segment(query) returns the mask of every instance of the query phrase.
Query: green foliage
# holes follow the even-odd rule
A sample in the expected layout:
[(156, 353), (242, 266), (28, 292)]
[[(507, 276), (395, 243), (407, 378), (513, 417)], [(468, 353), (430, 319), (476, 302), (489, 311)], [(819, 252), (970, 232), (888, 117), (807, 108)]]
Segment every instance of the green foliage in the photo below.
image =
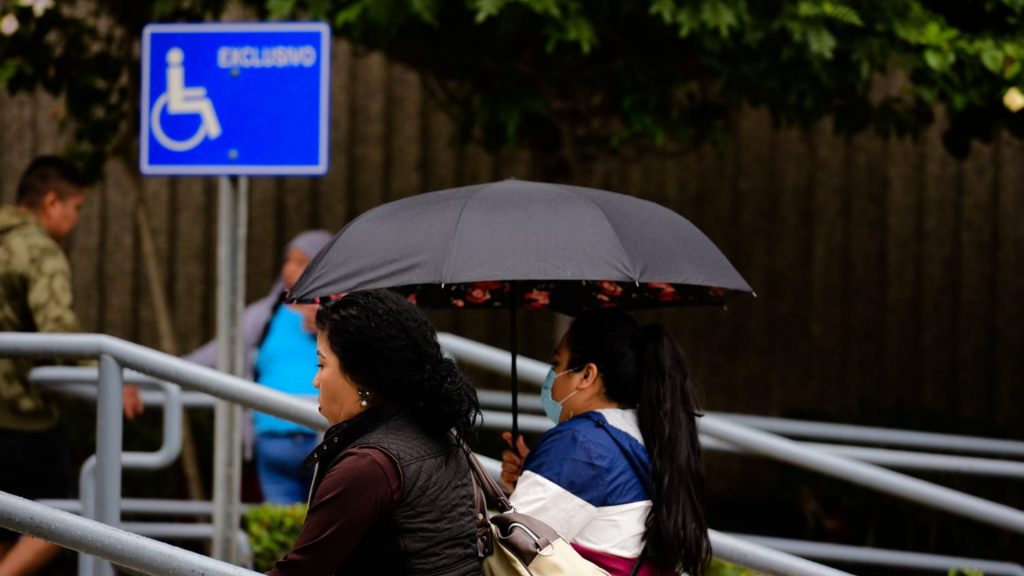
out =
[(759, 573), (753, 570), (735, 565), (718, 559), (712, 559), (706, 576), (757, 576)]
[[(837, 130), (848, 135), (871, 129), (883, 135), (915, 135), (935, 121), (935, 106), (944, 108), (948, 121), (944, 142), (956, 156), (967, 155), (971, 141), (989, 139), (1000, 125), (1024, 137), (1024, 113), (1011, 113), (1000, 102), (1011, 87), (1024, 88), (1024, 0), (972, 0), (961, 2), (930, 0), (790, 0), (769, 3), (738, 0), (243, 0), (241, 4), (266, 19), (318, 19), (331, 23), (336, 35), (379, 50), (424, 72), (427, 83), (456, 117), (464, 137), (480, 139), (487, 147), (526, 146), (553, 157), (563, 154), (571, 161), (620, 146), (685, 146), (720, 140), (729, 132), (734, 112), (743, 105), (766, 106), (779, 122), (803, 127), (831, 117)], [(79, 151), (96, 163), (111, 155), (133, 156), (137, 131), (138, 39), (147, 22), (218, 19), (226, 0), (65, 0), (51, 5), (48, 0), (0, 0), (0, 24), (17, 20), (16, 30), (0, 25), (0, 80), (12, 93), (40, 88), (67, 97), (66, 116)]]
[(686, 145), (718, 140), (729, 130), (733, 112), (744, 103), (768, 107), (779, 122), (807, 126), (831, 116), (838, 131), (850, 135), (870, 128), (883, 135), (915, 135), (934, 121), (934, 106), (943, 106), (949, 121), (944, 140), (952, 153), (965, 156), (973, 139), (988, 140), (997, 126), (1007, 126), (1015, 135), (1024, 136), (1024, 114), (1014, 114), (1000, 104), (1007, 89), (1024, 85), (1024, 3), (1020, 0), (977, 0), (955, 4), (928, 0), (792, 0), (772, 4), (743, 0), (650, 0), (645, 2), (600, 0), (468, 0), (464, 2), (341, 1), (319, 14), (296, 1), (293, 15), (332, 18), (340, 35), (381, 50), (426, 72), (459, 118), (465, 136), (475, 136), (491, 147), (525, 144), (541, 151), (559, 152), (569, 145), (577, 155), (625, 145)]
[(244, 516), (244, 526), (254, 558), (254, 569), (263, 573), (273, 568), (274, 564), (290, 550), (298, 536), (306, 515), (307, 507), (304, 503), (288, 506), (269, 504), (264, 504), (250, 509)]
[(201, 20), (223, 11), (225, 0), (204, 0), (200, 2), (173, 0), (151, 0), (147, 2), (128, 0), (107, 0), (100, 2), (65, 0), (0, 0), (0, 19), (6, 19), (9, 27), (0, 26), (0, 80), (11, 95), (41, 89), (54, 95), (65, 96), (58, 121), (73, 136), (73, 148), (67, 152), (77, 157), (92, 179), (100, 177), (104, 161), (112, 156), (128, 158), (132, 155), (138, 130), (137, 119), (139, 72), (137, 50), (142, 27), (150, 21), (169, 19)]
[[(292, 547), (298, 535), (305, 518), (307, 508), (305, 504), (286, 506), (270, 504), (264, 504), (250, 509), (245, 515), (244, 524), (254, 556), (254, 570), (261, 572), (269, 571), (279, 559), (283, 557)], [(758, 572), (713, 558), (706, 576), (756, 576)], [(964, 572), (963, 576), (984, 576), (979, 573)], [(950, 576), (959, 576), (951, 571)]]

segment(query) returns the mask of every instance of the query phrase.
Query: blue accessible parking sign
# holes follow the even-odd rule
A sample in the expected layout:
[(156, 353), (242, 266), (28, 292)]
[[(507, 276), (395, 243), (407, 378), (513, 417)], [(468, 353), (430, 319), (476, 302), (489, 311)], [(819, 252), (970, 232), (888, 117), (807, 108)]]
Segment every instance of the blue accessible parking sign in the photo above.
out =
[(325, 23), (275, 23), (219, 24), (150, 24), (143, 31), (140, 169), (146, 175), (322, 175), (327, 169), (330, 31)]

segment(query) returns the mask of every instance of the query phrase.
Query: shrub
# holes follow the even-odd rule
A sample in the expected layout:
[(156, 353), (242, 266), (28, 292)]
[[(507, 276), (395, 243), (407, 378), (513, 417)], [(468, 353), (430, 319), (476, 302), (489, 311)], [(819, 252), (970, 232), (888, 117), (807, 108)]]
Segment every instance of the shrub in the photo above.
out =
[(292, 547), (299, 533), (307, 512), (307, 505), (302, 503), (288, 506), (273, 504), (265, 504), (251, 508), (245, 515), (244, 525), (253, 555), (254, 569), (261, 572), (269, 571), (276, 561), (283, 557)]
[(756, 576), (760, 573), (754, 570), (736, 565), (717, 559), (712, 559), (707, 576)]
[[(291, 549), (298, 535), (305, 518), (307, 507), (304, 503), (287, 506), (273, 504), (265, 504), (251, 508), (246, 514), (244, 523), (253, 555), (254, 569), (260, 572), (268, 571)], [(707, 576), (756, 576), (759, 572), (713, 558)], [(972, 572), (966, 576), (981, 576)]]

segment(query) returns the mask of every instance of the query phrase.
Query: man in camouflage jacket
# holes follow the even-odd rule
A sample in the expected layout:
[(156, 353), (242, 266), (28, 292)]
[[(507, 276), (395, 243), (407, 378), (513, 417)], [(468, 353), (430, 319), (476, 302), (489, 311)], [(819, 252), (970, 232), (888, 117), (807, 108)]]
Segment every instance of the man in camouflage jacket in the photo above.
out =
[[(69, 263), (63, 251), (31, 212), (11, 206), (0, 207), (0, 313), (0, 330), (27, 332), (73, 332), (77, 330), (77, 322), (72, 307), (72, 289)], [(0, 358), (0, 428), (27, 431), (48, 430), (57, 424), (57, 411), (39, 392), (29, 387), (26, 377), (34, 362), (29, 358)]]
[[(0, 332), (71, 332), (79, 329), (72, 307), (72, 289), (70, 265), (60, 245), (76, 226), (85, 196), (85, 181), (75, 165), (56, 157), (45, 156), (34, 159), (20, 179), (17, 192), (17, 206), (0, 206)], [(0, 357), (0, 489), (29, 499), (71, 497), (72, 470), (66, 439), (57, 427), (58, 417), (56, 406), (42, 394), (28, 385), (28, 373), (33, 365), (33, 359)], [(0, 529), (0, 574), (32, 574), (51, 560), (58, 551), (56, 545)], [(130, 417), (141, 410), (136, 389), (126, 390), (126, 414)]]

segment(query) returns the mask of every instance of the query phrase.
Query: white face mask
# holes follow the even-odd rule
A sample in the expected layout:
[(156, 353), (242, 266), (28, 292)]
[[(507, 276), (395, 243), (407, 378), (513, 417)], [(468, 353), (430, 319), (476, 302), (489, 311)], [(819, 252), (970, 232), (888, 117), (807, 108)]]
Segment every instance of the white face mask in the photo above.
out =
[(555, 373), (553, 366), (549, 371), (541, 389), (540, 397), (542, 406), (548, 418), (556, 425), (560, 423), (560, 418), (564, 403), (579, 391), (579, 389), (575, 390), (567, 396), (562, 401), (555, 401), (552, 396), (552, 391), (555, 380), (565, 374), (574, 370), (568, 369), (560, 373)]

